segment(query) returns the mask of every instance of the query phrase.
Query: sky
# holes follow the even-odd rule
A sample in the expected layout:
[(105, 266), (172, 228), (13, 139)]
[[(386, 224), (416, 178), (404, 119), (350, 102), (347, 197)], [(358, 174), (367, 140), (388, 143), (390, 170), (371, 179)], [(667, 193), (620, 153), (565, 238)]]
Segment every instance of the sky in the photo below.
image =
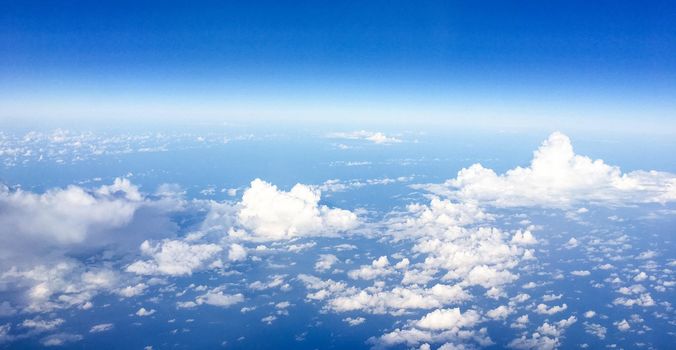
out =
[(676, 4), (669, 1), (555, 1), (407, 2), (403, 1), (335, 2), (175, 2), (3, 1), (0, 18), (0, 121), (4, 126), (26, 123), (126, 123), (267, 121), (327, 124), (417, 124), (495, 128), (553, 128), (611, 129), (668, 134), (675, 132), (676, 78)]
[(450, 2), (406, 1), (210, 2), (134, 1), (0, 1), (0, 349), (391, 349), (442, 350), (671, 349), (676, 342), (676, 59), (676, 4), (672, 1), (484, 1)]

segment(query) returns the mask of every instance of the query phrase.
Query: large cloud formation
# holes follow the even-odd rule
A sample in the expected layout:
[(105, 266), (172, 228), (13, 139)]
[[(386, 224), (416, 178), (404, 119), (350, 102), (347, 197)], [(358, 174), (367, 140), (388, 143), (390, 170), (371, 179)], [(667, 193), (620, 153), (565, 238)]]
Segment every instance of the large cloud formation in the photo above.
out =
[(418, 186), (440, 195), (448, 196), (467, 201), (477, 201), (501, 207), (532, 206), (565, 207), (581, 202), (620, 205), (630, 203), (664, 203), (676, 200), (676, 175), (670, 173), (654, 171), (634, 171), (623, 174), (619, 167), (606, 164), (602, 159), (594, 160), (588, 157), (575, 154), (570, 138), (559, 132), (553, 132), (535, 152), (529, 167), (516, 167), (500, 175), (478, 163), (459, 171), (456, 178), (439, 185), (426, 185)]
[[(171, 222), (169, 213), (182, 207), (182, 200), (170, 199), (159, 196), (151, 199), (140, 192), (138, 188), (125, 178), (118, 178), (110, 185), (104, 185), (94, 189), (87, 189), (77, 186), (51, 189), (41, 194), (20, 190), (12, 190), (5, 186), (0, 187), (0, 283), (0, 291), (19, 296), (7, 302), (6, 309), (28, 312), (44, 312), (56, 309), (77, 306), (83, 308), (91, 307), (90, 300), (100, 292), (114, 290), (126, 280), (112, 267), (116, 261), (104, 261), (103, 256), (119, 258), (127, 254), (134, 254), (139, 244), (145, 239), (158, 236), (171, 237), (176, 233), (176, 225)], [(96, 257), (97, 264), (83, 262), (73, 257)]]
[(297, 183), (289, 192), (279, 190), (276, 186), (256, 178), (244, 193), (242, 199), (237, 208), (237, 222), (246, 232), (232, 230), (231, 236), (249, 240), (264, 241), (284, 240), (306, 236), (325, 236), (348, 230), (355, 227), (358, 223), (357, 215), (347, 210), (332, 208), (319, 204), (321, 192), (313, 187)]

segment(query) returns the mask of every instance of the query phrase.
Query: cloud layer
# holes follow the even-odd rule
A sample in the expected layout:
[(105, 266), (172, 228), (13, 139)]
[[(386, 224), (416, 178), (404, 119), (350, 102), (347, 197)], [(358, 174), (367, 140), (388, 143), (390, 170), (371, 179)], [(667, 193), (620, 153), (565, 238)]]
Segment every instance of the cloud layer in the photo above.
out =
[(617, 205), (633, 203), (664, 203), (676, 200), (676, 174), (654, 171), (634, 171), (623, 174), (619, 167), (606, 164), (602, 159), (594, 160), (588, 157), (575, 154), (570, 138), (559, 132), (553, 132), (534, 153), (530, 166), (514, 168), (500, 175), (490, 169), (485, 168), (479, 163), (459, 171), (457, 177), (439, 185), (429, 185), (419, 186), (434, 193), (459, 199), (465, 201), (476, 201), (500, 207), (531, 206), (566, 207), (583, 202)]

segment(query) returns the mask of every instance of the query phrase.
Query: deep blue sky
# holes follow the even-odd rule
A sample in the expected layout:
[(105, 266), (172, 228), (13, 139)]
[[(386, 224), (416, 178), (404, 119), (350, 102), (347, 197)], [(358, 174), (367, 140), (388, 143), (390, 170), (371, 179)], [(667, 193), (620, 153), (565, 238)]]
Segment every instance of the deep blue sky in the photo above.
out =
[(644, 120), (667, 121), (676, 117), (676, 5), (673, 1), (469, 1), (465, 2), (391, 1), (350, 2), (344, 1), (275, 2), (255, 1), (229, 2), (45, 1), (2, 1), (0, 15), (0, 101), (7, 107), (0, 118), (97, 119), (117, 116), (183, 118), (187, 115), (217, 120), (240, 117), (325, 120), (344, 118), (457, 120), (470, 117), (479, 120), (509, 119), (526, 123), (536, 118), (560, 122), (593, 119), (632, 121)]

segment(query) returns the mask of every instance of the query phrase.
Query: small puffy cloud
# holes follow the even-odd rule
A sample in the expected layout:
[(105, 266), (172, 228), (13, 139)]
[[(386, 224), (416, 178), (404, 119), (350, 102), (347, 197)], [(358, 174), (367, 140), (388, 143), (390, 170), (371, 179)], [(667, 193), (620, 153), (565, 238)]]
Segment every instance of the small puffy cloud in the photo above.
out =
[(77, 334), (63, 333), (59, 333), (57, 334), (53, 334), (48, 336), (44, 338), (40, 341), (42, 345), (46, 347), (57, 346), (62, 346), (68, 343), (76, 342), (82, 340), (83, 338), (82, 336)]
[(143, 254), (150, 257), (150, 260), (139, 260), (127, 266), (126, 270), (140, 275), (169, 275), (173, 276), (190, 275), (195, 270), (204, 266), (207, 261), (212, 260), (217, 253), (221, 252), (222, 248), (215, 244), (191, 244), (178, 240), (165, 240), (155, 245), (146, 240), (141, 245), (140, 249)]
[(140, 295), (144, 293), (148, 286), (144, 283), (139, 283), (133, 286), (128, 286), (121, 288), (117, 290), (117, 294), (124, 297), (128, 298)]
[(115, 326), (111, 323), (102, 323), (104, 324), (99, 324), (92, 326), (89, 332), (92, 333), (99, 333), (108, 331), (113, 329), (114, 327)]
[(536, 313), (541, 314), (551, 315), (564, 311), (569, 307), (565, 303), (561, 305), (556, 305), (551, 307), (547, 307), (547, 305), (543, 304), (538, 304), (535, 310)]
[(584, 324), (585, 328), (585, 331), (589, 334), (595, 335), (597, 337), (602, 340), (606, 338), (607, 328), (599, 324), (585, 322)]
[(361, 324), (365, 322), (367, 320), (363, 317), (358, 317), (354, 318), (350, 317), (348, 317), (343, 319), (343, 321), (347, 323), (350, 326), (356, 326)]
[(637, 282), (640, 282), (645, 280), (649, 277), (648, 276), (645, 272), (641, 271), (640, 273), (633, 277), (633, 280)]
[(577, 319), (574, 315), (566, 319), (553, 323), (544, 322), (541, 326), (537, 328), (537, 331), (532, 333), (530, 337), (524, 335), (519, 338), (515, 339), (508, 344), (508, 347), (516, 349), (531, 350), (553, 350), (558, 348), (561, 344), (560, 340), (567, 328), (576, 323)]
[(358, 279), (371, 280), (380, 277), (388, 275), (394, 273), (394, 269), (391, 267), (387, 256), (382, 256), (377, 259), (372, 261), (371, 265), (362, 265), (359, 269), (353, 270), (348, 272), (348, 276), (353, 279)]
[(332, 254), (321, 254), (314, 267), (316, 271), (321, 272), (331, 269), (332, 266), (340, 260), (334, 255)]
[(259, 179), (251, 181), (251, 186), (244, 191), (237, 215), (239, 222), (251, 235), (237, 233), (237, 231), (233, 231), (234, 235), (239, 238), (263, 241), (283, 240), (297, 237), (317, 235), (327, 235), (351, 229), (357, 225), (358, 221), (356, 214), (346, 210), (331, 208), (319, 204), (321, 193), (312, 187), (300, 184), (295, 185), (289, 192), (279, 190), (273, 185)]
[(426, 185), (420, 186), (434, 193), (461, 199), (478, 201), (501, 207), (536, 206), (559, 207), (569, 207), (581, 202), (588, 202), (614, 205), (632, 203), (664, 203), (676, 200), (676, 175), (670, 173), (654, 171), (637, 171), (622, 173), (619, 167), (606, 164), (603, 160), (594, 160), (588, 157), (575, 154), (570, 139), (560, 132), (553, 132), (534, 154), (530, 166), (514, 168), (501, 175), (478, 164), (460, 170), (456, 178), (447, 181), (441, 185)]
[(537, 244), (537, 241), (530, 231), (527, 230), (523, 232), (519, 230), (514, 235), (511, 240), (511, 244), (530, 245)]
[(628, 331), (631, 327), (629, 323), (626, 319), (621, 320), (623, 321), (615, 322), (614, 324), (617, 328), (619, 330), (623, 332)]
[(575, 270), (571, 272), (571, 276), (572, 275), (580, 277), (583, 277), (588, 276), (591, 274), (590, 271), (586, 270)]
[(31, 329), (37, 332), (43, 332), (50, 331), (55, 329), (65, 322), (62, 318), (58, 318), (51, 320), (46, 320), (39, 318), (32, 319), (28, 319), (24, 320), (21, 324), (22, 327)]
[(193, 308), (200, 305), (208, 305), (226, 308), (244, 301), (244, 295), (240, 293), (234, 294), (228, 294), (224, 293), (224, 287), (217, 287), (208, 291), (204, 294), (197, 296), (194, 301), (177, 302), (177, 308)]
[(618, 305), (629, 307), (637, 306), (648, 307), (657, 305), (652, 297), (649, 293), (641, 293), (638, 297), (634, 298), (622, 297), (616, 298), (613, 302), (613, 304)]
[(229, 295), (231, 294), (225, 294), (221, 291), (211, 291), (201, 296), (199, 296), (196, 300), (197, 305), (204, 304), (221, 307), (227, 307), (244, 301), (244, 296), (240, 293)]
[(138, 316), (142, 317), (149, 316), (153, 315), (156, 311), (155, 309), (151, 309), (149, 310), (143, 307), (141, 307), (135, 314)]
[(497, 320), (503, 320), (507, 318), (508, 316), (514, 312), (514, 309), (509, 306), (501, 305), (497, 307), (486, 312), (486, 316), (492, 319)]
[(234, 243), (230, 245), (228, 252), (228, 260), (233, 261), (242, 261), (246, 260), (247, 255), (247, 251), (245, 247), (239, 244)]
[(329, 138), (337, 139), (360, 140), (368, 141), (377, 144), (386, 144), (399, 143), (403, 141), (395, 137), (388, 136), (381, 132), (373, 132), (362, 130), (358, 131), (348, 132), (335, 132), (328, 135)]

